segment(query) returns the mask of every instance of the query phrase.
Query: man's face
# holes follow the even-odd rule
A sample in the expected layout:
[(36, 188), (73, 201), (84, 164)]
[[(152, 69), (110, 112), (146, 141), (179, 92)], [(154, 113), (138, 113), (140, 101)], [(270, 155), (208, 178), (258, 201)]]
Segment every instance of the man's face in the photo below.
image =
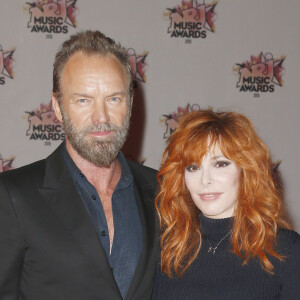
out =
[(77, 52), (70, 57), (63, 70), (61, 78), (61, 87), (62, 101), (60, 106), (54, 96), (53, 105), (58, 119), (64, 122), (67, 144), (77, 151), (83, 158), (98, 166), (107, 167), (114, 161), (118, 152), (125, 141), (129, 127), (130, 111), (129, 86), (127, 76), (122, 66), (116, 58), (111, 55), (101, 56), (97, 54), (88, 55), (81, 52)]

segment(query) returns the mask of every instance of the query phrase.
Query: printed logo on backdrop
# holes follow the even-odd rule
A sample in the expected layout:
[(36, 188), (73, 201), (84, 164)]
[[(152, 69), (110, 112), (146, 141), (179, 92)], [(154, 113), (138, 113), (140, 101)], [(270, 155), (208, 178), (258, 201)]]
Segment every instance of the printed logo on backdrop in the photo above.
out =
[(185, 43), (191, 43), (192, 39), (206, 38), (208, 32), (215, 32), (214, 18), (216, 14), (215, 9), (217, 2), (217, 0), (209, 4), (205, 4), (205, 0), (190, 0), (188, 1), (182, 0), (181, 4), (173, 8), (168, 8), (165, 13), (165, 16), (168, 16), (170, 21), (170, 25), (168, 28), (168, 32), (171, 38), (186, 38)]
[(29, 140), (35, 141), (39, 140), (45, 142), (45, 145), (51, 145), (51, 141), (61, 141), (65, 139), (65, 133), (63, 128), (63, 124), (57, 119), (54, 112), (52, 109), (51, 101), (48, 105), (40, 104), (40, 108), (29, 112), (25, 112), (29, 127), (26, 132), (26, 136), (28, 136)]
[(29, 12), (30, 16), (30, 19), (27, 26), (31, 32), (40, 33), (45, 33), (47, 38), (52, 38), (52, 34), (67, 34), (70, 28), (77, 28), (76, 15), (78, 9), (76, 5), (78, 0), (31, 0), (30, 2), (26, 1), (26, 8)]
[(166, 129), (163, 138), (166, 139), (170, 137), (173, 132), (177, 129), (178, 123), (181, 117), (190, 112), (200, 110), (200, 106), (197, 104), (192, 104), (192, 106), (189, 102), (185, 107), (178, 107), (176, 111), (172, 113), (165, 115), (163, 115), (160, 121), (165, 124)]
[(136, 54), (136, 53), (135, 49), (131, 48), (130, 47), (127, 51), (129, 56), (129, 59), (131, 67), (131, 72), (134, 80), (134, 84), (135, 88), (137, 86), (137, 82), (141, 82), (145, 83), (146, 81), (146, 72), (147, 64), (146, 59), (148, 55), (148, 51), (145, 51), (141, 54)]
[(13, 71), (13, 67), (14, 57), (13, 57), (15, 49), (12, 49), (7, 51), (3, 50), (1, 44), (0, 46), (0, 85), (4, 85), (6, 80), (6, 78), (13, 79), (14, 77)]
[(280, 58), (274, 58), (272, 53), (269, 52), (264, 54), (262, 52), (257, 56), (253, 56), (248, 60), (242, 63), (234, 65), (234, 71), (239, 73), (239, 79), (236, 86), (240, 92), (254, 92), (254, 97), (258, 97), (261, 95), (258, 93), (273, 93), (277, 87), (283, 87), (283, 82), (282, 77), (285, 69), (283, 65), (284, 59), (285, 61), (285, 56), (281, 56)]
[(3, 157), (0, 153), (0, 173), (6, 171), (13, 169), (13, 161), (15, 160), (15, 156), (11, 156), (8, 158), (3, 158)]

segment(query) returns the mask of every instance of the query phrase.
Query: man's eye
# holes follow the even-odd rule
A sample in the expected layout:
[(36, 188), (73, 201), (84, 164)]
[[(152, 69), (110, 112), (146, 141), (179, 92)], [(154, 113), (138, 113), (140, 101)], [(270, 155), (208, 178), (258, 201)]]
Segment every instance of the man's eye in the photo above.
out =
[(230, 162), (226, 161), (217, 161), (215, 164), (216, 167), (221, 168), (226, 167), (230, 165)]
[(83, 104), (87, 103), (88, 100), (84, 98), (77, 100), (79, 103)]
[(112, 97), (108, 99), (109, 102), (113, 104), (116, 104), (121, 102), (121, 99), (118, 97)]
[(189, 172), (194, 172), (199, 170), (200, 168), (198, 165), (194, 164), (192, 165), (190, 165), (186, 167), (186, 170)]

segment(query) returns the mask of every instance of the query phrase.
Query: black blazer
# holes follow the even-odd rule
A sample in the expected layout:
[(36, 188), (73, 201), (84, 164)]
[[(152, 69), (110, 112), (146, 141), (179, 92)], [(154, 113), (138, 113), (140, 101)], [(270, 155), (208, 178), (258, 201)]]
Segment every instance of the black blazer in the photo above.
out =
[[(60, 146), (47, 159), (39, 161), (27, 166), (0, 174), (0, 300), (18, 299), (35, 300), (118, 300), (122, 298), (115, 281), (103, 248), (92, 223), (63, 160)], [(154, 207), (154, 201), (156, 186), (156, 171), (138, 164), (128, 161), (134, 180), (134, 189), (143, 229), (143, 247), (134, 277), (125, 299), (150, 299), (158, 254), (158, 223)]]

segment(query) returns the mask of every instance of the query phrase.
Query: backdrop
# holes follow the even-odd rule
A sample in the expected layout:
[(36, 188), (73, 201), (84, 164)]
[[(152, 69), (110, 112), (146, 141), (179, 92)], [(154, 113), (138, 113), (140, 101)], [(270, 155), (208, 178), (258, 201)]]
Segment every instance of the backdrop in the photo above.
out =
[(131, 58), (132, 72), (135, 79), (135, 93), (132, 128), (124, 151), (128, 156), (154, 168), (159, 168), (161, 156), (168, 137), (176, 127), (179, 118), (188, 111), (211, 107), (217, 110), (233, 110), (246, 114), (253, 122), (259, 134), (269, 147), (283, 182), (285, 202), (295, 227), (300, 232), (299, 179), (300, 175), (299, 142), (298, 132), (300, 127), (299, 113), (300, 109), (298, 72), (300, 68), (300, 35), (299, 0), (221, 0), (217, 1), (145, 0), (13, 0), (0, 0), (0, 123), (0, 172), (16, 168), (47, 156), (55, 149), (64, 138), (63, 128), (56, 120), (50, 105), (52, 82), (52, 66), (55, 54), (60, 44), (77, 30), (98, 29), (127, 47)]

